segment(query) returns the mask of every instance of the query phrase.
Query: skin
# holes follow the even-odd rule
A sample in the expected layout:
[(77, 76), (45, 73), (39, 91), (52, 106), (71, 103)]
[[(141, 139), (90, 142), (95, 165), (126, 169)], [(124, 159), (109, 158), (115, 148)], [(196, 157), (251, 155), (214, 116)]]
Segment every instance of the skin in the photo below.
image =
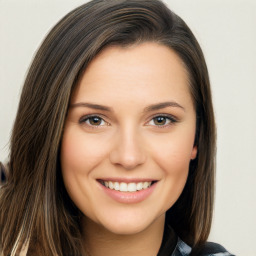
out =
[[(63, 136), (61, 151), (61, 160), (63, 179), (68, 193), (76, 205), (84, 214), (83, 221), (83, 233), (86, 245), (92, 255), (156, 255), (160, 247), (164, 229), (165, 213), (175, 202), (181, 194), (187, 179), (190, 161), (196, 157), (197, 149), (194, 145), (194, 141), (196, 126), (196, 116), (192, 98), (190, 93), (187, 73), (182, 62), (175, 52), (165, 46), (149, 42), (127, 47), (113, 46), (105, 49), (91, 62), (78, 84), (72, 96)], [(157, 180), (153, 192), (143, 201), (136, 203), (121, 203), (108, 196), (102, 189), (97, 179), (113, 179), (111, 178), (140, 179)], [(108, 108), (99, 110), (99, 105)], [(87, 115), (97, 116), (98, 120)], [(165, 116), (159, 121), (156, 117)]]

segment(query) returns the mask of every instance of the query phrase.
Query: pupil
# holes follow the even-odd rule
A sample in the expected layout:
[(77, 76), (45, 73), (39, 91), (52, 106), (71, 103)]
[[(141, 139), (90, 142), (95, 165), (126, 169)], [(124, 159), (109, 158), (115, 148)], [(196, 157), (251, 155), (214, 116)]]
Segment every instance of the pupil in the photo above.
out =
[(155, 119), (155, 124), (157, 125), (161, 125), (165, 124), (166, 120), (166, 118), (164, 117), (158, 117), (156, 118)]
[(101, 121), (101, 119), (97, 117), (94, 117), (90, 118), (90, 123), (93, 125), (100, 125)]

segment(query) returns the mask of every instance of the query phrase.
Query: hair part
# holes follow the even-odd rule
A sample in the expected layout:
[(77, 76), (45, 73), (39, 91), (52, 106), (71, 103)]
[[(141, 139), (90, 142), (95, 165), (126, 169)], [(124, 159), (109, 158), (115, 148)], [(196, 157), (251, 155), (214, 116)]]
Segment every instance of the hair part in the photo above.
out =
[(59, 157), (59, 152), (65, 120), (72, 91), (89, 63), (104, 49), (109, 46), (116, 45), (124, 47), (145, 42), (155, 42), (173, 49), (183, 62), (188, 74), (190, 89), (197, 115), (197, 131), (195, 137), (195, 144), (198, 148), (198, 154), (196, 159), (191, 161), (188, 180), (182, 194), (176, 203), (166, 214), (166, 225), (172, 226), (177, 234), (186, 242), (195, 247), (205, 242), (209, 234), (211, 225), (214, 196), (215, 144), (215, 126), (208, 73), (203, 54), (199, 45), (193, 34), (183, 20), (167, 8), (160, 0), (94, 0), (75, 9), (65, 16), (50, 32), (39, 49), (31, 65), (25, 81), (12, 134), (8, 181), (0, 190), (0, 250), (6, 255), (14, 255), (26, 241), (30, 241), (28, 252), (47, 255), (81, 255), (81, 247), (80, 212), (67, 195), (62, 178)]

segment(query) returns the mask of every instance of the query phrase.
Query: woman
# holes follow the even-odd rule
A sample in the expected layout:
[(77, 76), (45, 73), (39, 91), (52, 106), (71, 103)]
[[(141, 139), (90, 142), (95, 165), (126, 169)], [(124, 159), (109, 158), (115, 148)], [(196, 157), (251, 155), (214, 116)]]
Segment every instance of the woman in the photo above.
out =
[(232, 255), (219, 245), (206, 243), (210, 230), (213, 206), (215, 149), (215, 127), (208, 74), (202, 51), (195, 38), (185, 23), (160, 1), (124, 0), (95, 0), (76, 9), (64, 17), (51, 31), (38, 51), (28, 73), (22, 93), (11, 141), (11, 150), (7, 181), (0, 191), (0, 226), (1, 248), (3, 255), (193, 255)]

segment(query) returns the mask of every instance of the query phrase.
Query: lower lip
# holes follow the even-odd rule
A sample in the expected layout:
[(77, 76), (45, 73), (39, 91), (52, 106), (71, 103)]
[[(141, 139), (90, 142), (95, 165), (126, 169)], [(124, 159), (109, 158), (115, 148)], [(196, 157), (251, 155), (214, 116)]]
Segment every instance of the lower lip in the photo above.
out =
[(124, 203), (129, 204), (138, 203), (143, 201), (149, 197), (153, 192), (156, 186), (157, 182), (156, 182), (148, 188), (147, 189), (143, 189), (139, 191), (133, 192), (122, 192), (111, 189), (106, 187), (100, 183), (99, 184), (102, 190), (110, 197), (116, 201), (120, 203)]

